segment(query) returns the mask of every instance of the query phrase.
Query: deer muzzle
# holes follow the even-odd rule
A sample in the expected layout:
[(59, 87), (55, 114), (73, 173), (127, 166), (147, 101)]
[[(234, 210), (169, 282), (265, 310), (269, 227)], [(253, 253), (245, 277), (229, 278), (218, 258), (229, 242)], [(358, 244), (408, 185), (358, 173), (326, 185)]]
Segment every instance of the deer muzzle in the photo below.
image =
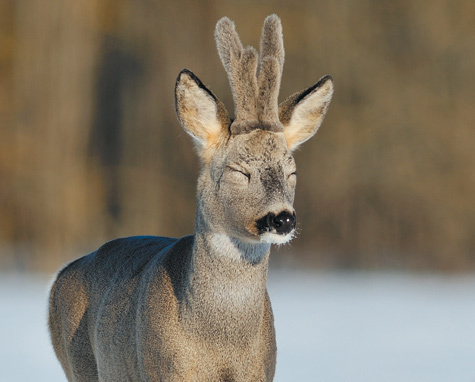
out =
[(287, 235), (295, 229), (296, 223), (296, 216), (295, 212), (292, 213), (288, 211), (283, 211), (278, 214), (269, 213), (260, 219), (256, 223), (256, 227), (260, 235), (267, 232), (276, 233), (280, 235)]

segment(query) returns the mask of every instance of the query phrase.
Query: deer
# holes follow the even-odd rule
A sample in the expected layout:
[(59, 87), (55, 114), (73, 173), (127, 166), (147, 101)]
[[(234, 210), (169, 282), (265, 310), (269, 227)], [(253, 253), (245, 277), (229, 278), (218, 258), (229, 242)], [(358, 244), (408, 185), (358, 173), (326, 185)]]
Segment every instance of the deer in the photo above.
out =
[(259, 51), (249, 46), (244, 48), (231, 20), (225, 17), (218, 21), (215, 31), (217, 50), (230, 82), (235, 108), (234, 120), (230, 117), (223, 103), (188, 68), (180, 71), (175, 86), (175, 106), (178, 120), (183, 128), (193, 139), (201, 164), (197, 188), (197, 203), (194, 234), (178, 238), (139, 236), (111, 240), (90, 254), (73, 261), (59, 271), (51, 288), (49, 304), (49, 329), (54, 350), (69, 381), (273, 381), (277, 353), (273, 314), (266, 285), (271, 245), (288, 243), (295, 235), (296, 215), (293, 205), (296, 185), (296, 166), (292, 152), (314, 135), (322, 123), (333, 93), (333, 79), (325, 75), (316, 84), (294, 94), (278, 105), (278, 97), (284, 61), (282, 25), (277, 15), (266, 17), (262, 31)]

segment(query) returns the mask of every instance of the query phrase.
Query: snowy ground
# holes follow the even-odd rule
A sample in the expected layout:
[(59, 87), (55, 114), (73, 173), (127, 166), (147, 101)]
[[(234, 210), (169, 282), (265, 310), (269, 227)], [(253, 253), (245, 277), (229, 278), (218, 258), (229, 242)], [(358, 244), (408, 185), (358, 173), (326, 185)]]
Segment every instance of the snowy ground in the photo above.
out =
[[(270, 271), (269, 290), (274, 309), (279, 353), (277, 366), (276, 381), (369, 382), (475, 382), (475, 277), (419, 276), (399, 274), (341, 273), (332, 274), (289, 271)], [(46, 297), (49, 280), (36, 276), (0, 274), (0, 382), (33, 381), (66, 381), (50, 347), (46, 327)]]

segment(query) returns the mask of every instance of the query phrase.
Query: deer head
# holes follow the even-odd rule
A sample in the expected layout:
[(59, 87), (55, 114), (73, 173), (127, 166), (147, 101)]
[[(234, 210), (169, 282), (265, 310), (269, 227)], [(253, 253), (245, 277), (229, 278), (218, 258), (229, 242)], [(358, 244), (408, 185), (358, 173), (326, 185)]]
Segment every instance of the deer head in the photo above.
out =
[(286, 243), (292, 238), (295, 231), (296, 217), (293, 205), (296, 182), (296, 168), (292, 153), (298, 146), (313, 136), (321, 125), (333, 93), (332, 78), (326, 75), (312, 86), (291, 96), (279, 105), (278, 96), (284, 61), (284, 52), (281, 21), (275, 14), (265, 19), (260, 42), (260, 54), (252, 47), (243, 47), (232, 21), (225, 17), (217, 23), (215, 34), (218, 52), (229, 78), (235, 106), (235, 118), (231, 119), (222, 102), (190, 71), (186, 69), (179, 74), (176, 84), (175, 95), (177, 116), (185, 131), (193, 137), (202, 163), (202, 169), (198, 185), (198, 205), (196, 231), (224, 235), (245, 243)]

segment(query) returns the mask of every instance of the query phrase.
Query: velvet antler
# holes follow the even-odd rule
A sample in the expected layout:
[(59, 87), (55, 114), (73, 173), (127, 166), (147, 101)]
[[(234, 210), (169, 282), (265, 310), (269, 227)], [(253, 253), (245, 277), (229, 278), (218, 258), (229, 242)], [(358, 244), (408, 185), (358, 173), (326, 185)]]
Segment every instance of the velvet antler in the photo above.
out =
[(266, 18), (262, 31), (260, 45), (260, 61), (257, 51), (251, 46), (244, 48), (235, 29), (234, 23), (226, 17), (219, 20), (216, 27), (215, 36), (219, 55), (228, 75), (232, 90), (235, 107), (235, 119), (230, 128), (231, 134), (238, 134), (258, 128), (266, 130), (279, 131), (283, 130), (278, 114), (278, 97), (284, 60), (284, 52), (281, 21), (275, 14)]

